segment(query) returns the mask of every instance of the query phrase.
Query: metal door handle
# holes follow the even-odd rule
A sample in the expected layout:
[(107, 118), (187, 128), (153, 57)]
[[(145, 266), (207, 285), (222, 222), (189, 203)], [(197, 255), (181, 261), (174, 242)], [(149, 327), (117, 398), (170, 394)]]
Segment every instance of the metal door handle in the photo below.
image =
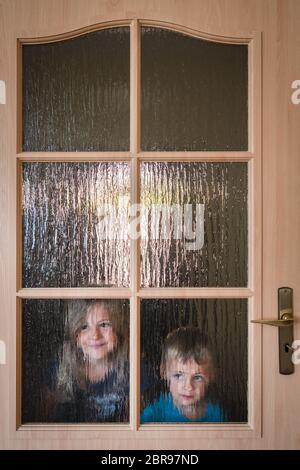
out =
[(252, 323), (257, 323), (263, 325), (268, 325), (278, 327), (279, 357), (279, 370), (281, 374), (292, 374), (294, 371), (294, 365), (292, 361), (293, 348), (291, 346), (293, 343), (293, 326), (294, 322), (293, 315), (293, 290), (288, 287), (283, 287), (278, 289), (278, 319), (270, 319), (252, 320)]
[(272, 326), (281, 327), (289, 326), (293, 324), (294, 320), (293, 319), (293, 313), (292, 309), (282, 309), (284, 310), (280, 310), (280, 319), (276, 320), (253, 320), (250, 322), (255, 323), (264, 324)]

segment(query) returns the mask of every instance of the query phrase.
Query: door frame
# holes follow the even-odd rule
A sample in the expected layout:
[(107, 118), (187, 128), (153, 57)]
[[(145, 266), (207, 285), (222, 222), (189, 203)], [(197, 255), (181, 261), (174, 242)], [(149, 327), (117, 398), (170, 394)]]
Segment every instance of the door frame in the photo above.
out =
[[(16, 124), (20, 119), (20, 110), (14, 91), (17, 86), (17, 64), (18, 50), (16, 46), (17, 38), (42, 37), (41, 31), (45, 31), (46, 37), (53, 38), (59, 31), (63, 34), (68, 34), (66, 31), (78, 31), (79, 23), (83, 21), (85, 28), (96, 27), (100, 24), (111, 24), (109, 20), (112, 16), (123, 18), (114, 20), (118, 23), (124, 21), (137, 23), (137, 19), (145, 18), (140, 12), (147, 9), (143, 0), (132, 15), (133, 1), (127, 0), (128, 10), (103, 8), (103, 1), (99, 7), (93, 2), (94, 13), (90, 17), (87, 12), (81, 19), (80, 9), (69, 12), (69, 16), (56, 21), (60, 12), (55, 13), (47, 26), (47, 20), (41, 20), (38, 25), (30, 22), (29, 18), (20, 18), (13, 24), (13, 7), (4, 2), (5, 13), (4, 17), (9, 20), (4, 24), (5, 45), (2, 50), (7, 66), (5, 72), (1, 71), (7, 86), (7, 103), (1, 111), (5, 139), (2, 139), (2, 163), (4, 171), (1, 177), (4, 190), (3, 194), (4, 206), (3, 219), (8, 226), (1, 233), (1, 244), (8, 252), (3, 254), (5, 273), (1, 277), (1, 285), (4, 295), (3, 321), (4, 327), (4, 340), (8, 347), (8, 364), (0, 369), (1, 381), (9, 382), (8, 390), (0, 392), (0, 398), (4, 397), (6, 404), (8, 394), (10, 398), (9, 410), (5, 410), (5, 433), (9, 428), (9, 438), (14, 446), (31, 445), (36, 441), (66, 439), (66, 445), (76, 445), (76, 439), (96, 440), (103, 437), (103, 425), (80, 425), (80, 431), (75, 429), (77, 425), (57, 426), (47, 425), (23, 426), (16, 431), (17, 402), (20, 398), (15, 392), (20, 379), (20, 367), (15, 371), (15, 364), (20, 364), (20, 336), (16, 336), (16, 331), (20, 330), (20, 315), (15, 313), (20, 311), (20, 298), (25, 298), (27, 294), (20, 292), (16, 295), (14, 279), (18, 279), (17, 270), (12, 260), (20, 259), (20, 247), (17, 240), (21, 233), (15, 234), (15, 228), (20, 217), (18, 210), (19, 192), (17, 198), (11, 188), (20, 187), (20, 181), (17, 181), (18, 167), (27, 157), (20, 155), (20, 135)], [(253, 32), (240, 34), (234, 26), (230, 32), (228, 17), (223, 24), (219, 21), (215, 29), (217, 34), (200, 33), (202, 38), (209, 39), (223, 38), (225, 42), (245, 41), (249, 43), (249, 54), (250, 64), (249, 85), (251, 89), (249, 96), (250, 109), (249, 120), (252, 130), (249, 134), (249, 151), (247, 156), (241, 157), (249, 160), (249, 193), (251, 197), (249, 204), (249, 247), (254, 247), (249, 256), (250, 265), (255, 262), (256, 269), (250, 273), (249, 289), (254, 291), (255, 295), (249, 302), (249, 319), (262, 317), (263, 306), (269, 306), (274, 300), (262, 299), (262, 282), (264, 282), (264, 290), (272, 285), (269, 277), (266, 282), (263, 277), (262, 254), (263, 229), (262, 212), (262, 178), (266, 181), (262, 171), (262, 142), (261, 138), (262, 116), (261, 65), (262, 58), (273, 66), (277, 62), (273, 56), (266, 59), (262, 54), (261, 39), (263, 27)], [(155, 437), (156, 443), (163, 442), (179, 442), (182, 447), (199, 445), (199, 438), (203, 439), (203, 447), (206, 439), (214, 439), (221, 443), (225, 439), (245, 439), (251, 447), (272, 446), (273, 439), (262, 442), (262, 406), (261, 327), (250, 325), (249, 330), (249, 342), (251, 354), (249, 358), (249, 370), (252, 386), (250, 392), (255, 398), (254, 406), (250, 411), (248, 428), (233, 424), (218, 425), (217, 431), (213, 425), (204, 425), (199, 432), (192, 426), (183, 426), (153, 425), (150, 430), (142, 428), (138, 431), (134, 426), (130, 431), (132, 438), (128, 436), (129, 428), (116, 430), (116, 426), (105, 425), (105, 440), (102, 445), (107, 448), (106, 440), (111, 443), (122, 440), (128, 444), (129, 440), (138, 448)], [(161, 16), (153, 12), (144, 21), (148, 24), (178, 24), (176, 17), (183, 16), (181, 23), (185, 32), (196, 31), (195, 22), (192, 15), (185, 21), (184, 2), (181, 2), (174, 13), (164, 10)], [(137, 331), (139, 324), (137, 314), (141, 296), (137, 295), (133, 303), (135, 331), (131, 331), (131, 349), (139, 350)], [(132, 151), (136, 154), (139, 137), (138, 127), (131, 122), (131, 132), (135, 142)], [(274, 186), (270, 184), (263, 189), (266, 196), (265, 208), (270, 202), (270, 192)], [(131, 93), (131, 106), (139, 113), (137, 94)], [(264, 151), (265, 165), (270, 162), (273, 145)], [(133, 56), (131, 64), (132, 79), (137, 81), (136, 70), (132, 64), (138, 59)], [(216, 293), (213, 289), (205, 289), (205, 297), (215, 297)], [(161, 20), (156, 20), (158, 16), (165, 17), (169, 14), (172, 18), (170, 23)], [(210, 8), (207, 0), (203, 0), (201, 4), (206, 5), (208, 11), (213, 12), (216, 2)], [(264, 121), (271, 117), (275, 106), (267, 110)], [(131, 385), (137, 390), (137, 375), (131, 378)], [(291, 149), (296, 152), (298, 141), (294, 138), (291, 144)], [(267, 131), (268, 146), (272, 132), (269, 126)], [(267, 234), (274, 225), (272, 221), (267, 224)], [(233, 290), (227, 289), (225, 296), (236, 294)], [(137, 160), (132, 166), (133, 175), (137, 170)], [(274, 242), (271, 241), (269, 249), (275, 253)], [(283, 6), (279, 0), (284, 16), (284, 22), (287, 16)], [(138, 40), (136, 32), (131, 39), (133, 43)], [(271, 8), (270, 3), (266, 8), (265, 17)], [(273, 338), (273, 333), (267, 332), (265, 336)], [(272, 24), (277, 13), (272, 11)], [(135, 359), (131, 357), (132, 369), (135, 365)], [(235, 161), (240, 161), (241, 156), (235, 155)], [(63, 20), (65, 21), (65, 32), (61, 27)], [(202, 23), (212, 24), (211, 18)], [(192, 294), (185, 289), (187, 298)], [(270, 72), (266, 70), (266, 75), (270, 80)], [(138, 188), (134, 188), (133, 192), (137, 196)], [(295, 3), (291, 0), (288, 4), (293, 7)], [(281, 149), (285, 149), (284, 144), (281, 140)], [(48, 0), (45, 9), (50, 9)], [(135, 246), (135, 257), (139, 254)], [(197, 2), (192, 1), (194, 10)], [(270, 91), (275, 94), (275, 86)], [(223, 35), (225, 25), (227, 34)], [(170, 9), (172, 2), (167, 2)], [(48, 32), (53, 28), (53, 35)], [(208, 158), (213, 158), (211, 151)], [(24, 444), (16, 444), (18, 440)], [(276, 116), (277, 123), (281, 120)], [(293, 284), (288, 281), (283, 284)], [(275, 37), (271, 31), (270, 36)], [(89, 159), (90, 155), (83, 157)], [(28, 4), (34, 4), (29, 0)]]

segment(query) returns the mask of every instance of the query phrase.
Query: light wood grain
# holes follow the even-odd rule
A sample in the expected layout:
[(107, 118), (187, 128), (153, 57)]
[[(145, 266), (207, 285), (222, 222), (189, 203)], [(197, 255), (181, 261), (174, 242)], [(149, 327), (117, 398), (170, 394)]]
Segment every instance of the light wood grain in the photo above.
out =
[[(300, 119), (300, 107), (291, 103), (291, 82), (300, 77), (300, 58), (299, 54), (300, 40), (299, 26), (300, 22), (300, 5), (298, 1), (276, 1), (276, 10), (269, 4), (265, 12), (268, 31), (265, 40), (264, 68), (267, 74), (264, 84), (264, 156), (263, 161), (264, 187), (264, 269), (263, 273), (264, 285), (263, 303), (265, 312), (277, 312), (277, 287), (288, 286), (294, 288), (295, 338), (300, 338), (299, 320), (300, 312), (300, 265), (299, 261), (300, 229), (299, 191), (300, 183), (300, 163), (299, 159), (300, 143), (299, 123)], [(300, 366), (295, 366), (295, 373), (290, 376), (279, 376), (278, 368), (277, 344), (278, 340), (277, 331), (271, 328), (263, 328), (263, 373), (266, 378), (263, 399), (263, 408), (267, 419), (264, 425), (264, 432), (268, 445), (272, 445), (272, 437), (278, 448), (293, 449), (300, 449), (299, 403), (300, 385)], [(274, 429), (273, 436), (269, 429)]]
[(131, 142), (133, 142), (134, 135), (136, 139), (135, 149), (133, 148), (132, 153), (126, 152), (50, 152), (26, 152), (18, 153), (18, 160), (21, 162), (57, 162), (102, 161), (129, 161), (133, 156), (140, 161), (157, 161), (180, 162), (184, 161), (215, 162), (246, 162), (250, 161), (254, 158), (254, 154), (250, 152), (169, 152), (142, 152), (138, 151), (139, 145), (139, 130), (137, 127), (132, 134)]
[[(248, 298), (253, 296), (254, 292), (248, 288), (141, 288), (141, 290), (138, 285), (136, 288), (74, 288), (25, 288), (17, 291), (17, 297), (25, 299), (33, 298), (37, 299), (58, 298), (64, 299), (81, 298), (129, 298), (135, 296), (142, 298)], [(135, 273), (137, 265), (135, 263), (132, 276), (133, 280), (138, 279)]]
[(131, 23), (130, 18), (125, 20), (120, 20), (103, 22), (98, 24), (91, 25), (77, 29), (73, 31), (69, 31), (59, 34), (52, 35), (48, 36), (36, 37), (28, 38), (30, 37), (21, 37), (19, 42), (22, 44), (45, 44), (50, 43), (67, 40), (73, 38), (78, 37), (87, 33), (100, 30), (119, 27), (129, 26)]
[(261, 127), (262, 123), (261, 112), (262, 103), (261, 90), (261, 63), (262, 59), (261, 36), (261, 32), (256, 32), (253, 39), (249, 45), (249, 58), (248, 62), (249, 74), (249, 121), (248, 125), (249, 135), (249, 149), (253, 152), (255, 156), (248, 164), (248, 245), (249, 287), (253, 290), (254, 296), (248, 301), (248, 316), (249, 320), (248, 335), (248, 353), (249, 375), (248, 392), (249, 420), (256, 432), (257, 436), (262, 436), (262, 424), (263, 414), (261, 392), (262, 394), (261, 369), (261, 359), (262, 355), (261, 342), (261, 328), (256, 328), (249, 322), (253, 319), (257, 319), (263, 317), (262, 306), (262, 195), (262, 144)]
[[(8, 165), (5, 155), (8, 150), (8, 141), (4, 137), (9, 116), (9, 110), (7, 105), (0, 105), (0, 124), (2, 132), (0, 132), (0, 177), (1, 185), (0, 202), (1, 206), (0, 215), (0, 297), (2, 300), (2, 307), (0, 310), (0, 339), (5, 343), (6, 349), (6, 360), (8, 364), (10, 351), (9, 348), (9, 329), (10, 319), (3, 309), (13, 308), (7, 296), (8, 283), (6, 275), (7, 264), (9, 261), (8, 257), (7, 246), (9, 235), (9, 210), (8, 189), (4, 182), (8, 180)], [(3, 449), (7, 446), (8, 420), (8, 415), (7, 411), (9, 400), (9, 392), (8, 383), (9, 379), (8, 372), (8, 365), (5, 365), (0, 365), (0, 411), (2, 418), (0, 421), (0, 448)], [(8, 40), (8, 33), (5, 27), (5, 14), (3, 5), (0, 2), (0, 79), (6, 83), (6, 90), (9, 76), (9, 69), (5, 68), (8, 61), (8, 51), (9, 47)], [(6, 92), (8, 98), (10, 98), (9, 88)], [(5, 403), (5, 408), (2, 407)], [(4, 243), (6, 247), (4, 250)]]
[(209, 298), (247, 298), (251, 297), (255, 294), (251, 289), (245, 288), (175, 288), (141, 288), (137, 293), (138, 296), (142, 298)]
[[(16, 102), (17, 78), (17, 38), (53, 40), (55, 35), (82, 34), (96, 25), (129, 24), (135, 19), (143, 19), (144, 23), (176, 28), (180, 31), (210, 40), (248, 43), (251, 51), (250, 64), (250, 152), (228, 156), (234, 160), (249, 161), (250, 171), (249, 187), (250, 191), (249, 238), (252, 247), (249, 254), (250, 272), (249, 289), (239, 293), (249, 297), (250, 315), (254, 317), (277, 315), (277, 288), (286, 285), (293, 287), (296, 323), (295, 338), (300, 338), (300, 265), (299, 261), (300, 231), (299, 189), (300, 185), (300, 137), (299, 133), (300, 107), (291, 104), (291, 81), (300, 78), (300, 1), (293, 0), (189, 0), (188, 8), (186, 0), (139, 0), (104, 1), (64, 0), (0, 0), (0, 79), (7, 82), (7, 104), (0, 107), (0, 166), (1, 192), (0, 231), (0, 291), (2, 302), (0, 313), (0, 337), (8, 346), (8, 364), (0, 367), (0, 448), (13, 449), (109, 449), (246, 449), (300, 448), (300, 429), (298, 412), (300, 391), (300, 366), (296, 366), (294, 376), (280, 376), (278, 372), (278, 347), (277, 330), (270, 327), (249, 326), (249, 375), (250, 425), (224, 425), (217, 428), (206, 426), (201, 430), (186, 428), (178, 430), (168, 427), (136, 430), (138, 423), (138, 405), (136, 397), (131, 400), (133, 429), (121, 426), (101, 428), (86, 426), (48, 426), (22, 427), (16, 432), (16, 420), (20, 422), (16, 404), (20, 402), (20, 351), (16, 352), (19, 339), (20, 325), (16, 323), (16, 268), (18, 256), (16, 250), (16, 160), (35, 161), (52, 161), (53, 155), (16, 154), (20, 151), (20, 103)], [(139, 349), (139, 298), (148, 296), (147, 292), (138, 289), (137, 281), (133, 279), (135, 289), (132, 304), (131, 355), (132, 369), (136, 368)], [(263, 122), (260, 121), (260, 33), (248, 31), (261, 31), (263, 40), (262, 68), (263, 72), (262, 92)], [(114, 159), (132, 159), (139, 150), (137, 126), (131, 134), (137, 140), (129, 155), (113, 155)], [(77, 154), (84, 161), (97, 160), (100, 155)], [(138, 154), (141, 159), (162, 159), (165, 155)], [(60, 161), (75, 161), (77, 155), (56, 155)], [(227, 155), (207, 153), (207, 157), (222, 161), (227, 160)], [(19, 290), (18, 297), (36, 296), (35, 291)], [(260, 375), (261, 349), (262, 353), (262, 403), (260, 404)], [(138, 371), (130, 384), (137, 388)], [(175, 160), (182, 158), (182, 154), (173, 156)], [(197, 154), (190, 158), (206, 158)], [(133, 174), (137, 174), (137, 166), (133, 166)], [(263, 418), (261, 436), (260, 414)], [(132, 195), (137, 199), (137, 187)], [(261, 195), (263, 199), (263, 214), (261, 210)], [(128, 290), (126, 299), (133, 295)], [(261, 254), (261, 237), (263, 241), (263, 250)], [(19, 121), (19, 133), (15, 126)], [(44, 296), (51, 295), (44, 290)]]
[(250, 152), (219, 152), (207, 151), (199, 152), (141, 152), (137, 155), (140, 161), (163, 161), (174, 162), (178, 161), (181, 162), (196, 161), (215, 162), (227, 162), (231, 161), (236, 162), (245, 162), (250, 161), (254, 158), (254, 154)]
[(85, 162), (92, 161), (90, 162), (100, 161), (104, 162), (117, 161), (130, 161), (132, 155), (128, 152), (63, 152), (25, 152), (21, 153), (18, 153), (17, 157), (20, 162), (81, 162), (79, 161)]
[[(137, 431), (139, 416), (139, 398), (140, 394), (139, 390), (140, 376), (140, 302), (136, 295), (139, 290), (140, 284), (140, 248), (138, 239), (131, 237), (131, 264), (131, 284), (132, 297), (130, 302), (131, 312), (130, 337), (130, 390), (133, 391), (130, 395), (130, 422), (134, 431)], [(140, 201), (140, 171), (139, 163), (136, 156), (140, 149), (140, 25), (136, 19), (131, 22), (131, 59), (130, 68), (131, 74), (130, 125), (130, 147), (132, 156), (131, 165), (131, 206), (136, 208)], [(135, 218), (137, 214), (132, 214), (132, 222)]]
[(102, 298), (117, 298), (121, 299), (130, 298), (132, 294), (130, 288), (25, 288), (17, 291), (17, 297), (27, 299), (31, 298), (40, 299), (54, 298), (58, 299), (87, 298), (85, 299)]

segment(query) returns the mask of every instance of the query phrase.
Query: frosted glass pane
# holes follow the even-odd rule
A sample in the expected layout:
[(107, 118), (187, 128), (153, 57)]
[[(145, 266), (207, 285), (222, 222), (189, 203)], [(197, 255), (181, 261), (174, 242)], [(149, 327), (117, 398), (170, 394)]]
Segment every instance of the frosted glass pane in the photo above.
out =
[(154, 386), (141, 394), (141, 423), (154, 422), (247, 422), (248, 353), (247, 326), (247, 299), (189, 300), (164, 300), (143, 300), (141, 322), (141, 361), (148, 370), (148, 375)]
[(87, 287), (108, 285), (124, 287), (129, 286), (130, 243), (127, 231), (128, 221), (128, 207), (130, 199), (130, 173), (128, 163), (24, 163), (23, 168), (23, 287)]
[(247, 163), (176, 163), (144, 162), (141, 166), (141, 199), (143, 210), (142, 214), (141, 267), (142, 287), (234, 287), (247, 285), (248, 250), (247, 245)]
[(129, 27), (102, 30), (64, 41), (37, 45), (23, 45), (23, 151), (124, 151), (129, 149), (130, 55), (130, 38)]
[(23, 300), (22, 373), (22, 423), (63, 422), (69, 423), (86, 422), (129, 422), (129, 300), (96, 300)]
[(142, 83), (142, 100), (141, 104), (142, 120), (141, 130), (142, 140), (142, 149), (146, 151), (240, 151), (248, 149), (248, 51), (246, 45), (220, 44), (202, 40), (160, 28), (144, 27), (142, 31), (141, 59)]

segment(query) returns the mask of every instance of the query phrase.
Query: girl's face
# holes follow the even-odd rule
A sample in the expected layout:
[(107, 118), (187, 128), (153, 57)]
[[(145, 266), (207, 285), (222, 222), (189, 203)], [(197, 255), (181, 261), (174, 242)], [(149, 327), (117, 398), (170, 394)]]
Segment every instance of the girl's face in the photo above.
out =
[(92, 305), (88, 308), (85, 320), (81, 327), (77, 336), (77, 345), (82, 349), (84, 356), (89, 358), (90, 361), (94, 361), (101, 360), (114, 350), (117, 344), (117, 337), (113, 329), (110, 315), (105, 308), (103, 304), (97, 303)]

